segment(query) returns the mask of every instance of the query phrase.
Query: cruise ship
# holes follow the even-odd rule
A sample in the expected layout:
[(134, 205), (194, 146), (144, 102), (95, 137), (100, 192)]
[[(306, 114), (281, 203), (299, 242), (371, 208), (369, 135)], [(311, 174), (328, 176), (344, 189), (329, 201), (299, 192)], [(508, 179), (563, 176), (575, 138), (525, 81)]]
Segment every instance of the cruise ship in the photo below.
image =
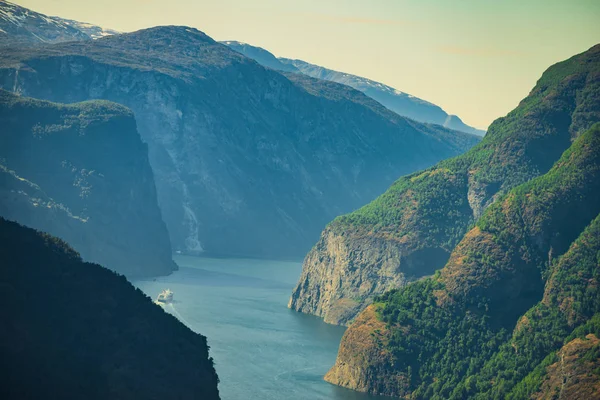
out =
[(171, 303), (173, 300), (173, 293), (170, 289), (166, 289), (161, 292), (158, 296), (156, 300), (156, 303), (163, 304)]

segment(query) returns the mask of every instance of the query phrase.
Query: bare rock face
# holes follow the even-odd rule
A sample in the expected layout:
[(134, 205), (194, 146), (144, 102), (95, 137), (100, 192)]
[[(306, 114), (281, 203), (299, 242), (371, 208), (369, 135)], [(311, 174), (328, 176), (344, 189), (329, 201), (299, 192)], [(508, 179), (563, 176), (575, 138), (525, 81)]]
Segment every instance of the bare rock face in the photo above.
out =
[(408, 393), (408, 378), (402, 373), (389, 373), (393, 365), (392, 355), (386, 349), (387, 342), (386, 335), (387, 331), (385, 324), (378, 319), (375, 305), (371, 305), (365, 309), (345, 333), (340, 346), (336, 363), (325, 376), (325, 380), (330, 383), (362, 392), (367, 392), (378, 395), (384, 395), (400, 397)]
[[(414, 278), (414, 274), (426, 271), (427, 265), (415, 265), (419, 260), (413, 257), (414, 253), (403, 255), (407, 245), (398, 241), (390, 240), (364, 232), (360, 234), (351, 233), (347, 234), (330, 225), (323, 233), (319, 241), (306, 257), (302, 274), (289, 302), (288, 307), (301, 312), (313, 314), (322, 317), (325, 322), (338, 325), (348, 325), (356, 315), (372, 302), (374, 297), (392, 289), (400, 288)], [(436, 253), (435, 249), (425, 249), (415, 253), (422, 257), (421, 252), (429, 254), (426, 259), (435, 263), (430, 257), (448, 258), (446, 252)]]

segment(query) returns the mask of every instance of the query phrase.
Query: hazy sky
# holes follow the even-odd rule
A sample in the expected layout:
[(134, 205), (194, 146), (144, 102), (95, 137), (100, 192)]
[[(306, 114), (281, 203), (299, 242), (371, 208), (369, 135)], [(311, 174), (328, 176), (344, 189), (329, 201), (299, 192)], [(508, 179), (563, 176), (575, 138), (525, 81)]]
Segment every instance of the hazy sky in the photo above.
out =
[(583, 51), (600, 42), (600, 0), (271, 0), (36, 0), (12, 0), (16, 3), (43, 13), (88, 22), (123, 31), (130, 31), (157, 25), (186, 25), (198, 28), (217, 40), (238, 40), (266, 48), (278, 56), (301, 59), (330, 68), (374, 79), (439, 105), (449, 113), (459, 115), (466, 123), (485, 129), (495, 118), (505, 115), (527, 94), (541, 74), (549, 65)]

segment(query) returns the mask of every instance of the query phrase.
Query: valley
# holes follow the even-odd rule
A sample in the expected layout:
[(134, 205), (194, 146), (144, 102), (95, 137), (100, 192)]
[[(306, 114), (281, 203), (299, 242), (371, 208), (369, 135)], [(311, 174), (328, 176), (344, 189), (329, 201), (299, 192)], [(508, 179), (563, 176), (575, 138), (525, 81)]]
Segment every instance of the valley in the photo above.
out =
[[(0, 399), (37, 399), (380, 400), (393, 398), (411, 400), (587, 400), (600, 398), (600, 55), (596, 4), (549, 2), (534, 6), (509, 0), (501, 4), (390, 2), (269, 3), (172, 1), (167, 7), (157, 2), (80, 3), (0, 0), (0, 288), (3, 294), (0, 333)], [(223, 38), (248, 38), (262, 47)]]

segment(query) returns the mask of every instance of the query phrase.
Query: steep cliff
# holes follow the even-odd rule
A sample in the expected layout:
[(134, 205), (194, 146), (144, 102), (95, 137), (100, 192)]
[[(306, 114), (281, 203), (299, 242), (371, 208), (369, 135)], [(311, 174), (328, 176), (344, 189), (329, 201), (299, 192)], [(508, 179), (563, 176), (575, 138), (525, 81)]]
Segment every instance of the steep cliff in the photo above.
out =
[(139, 290), (134, 288), (126, 279), (98, 265), (83, 262), (77, 253), (60, 239), (19, 225), (0, 218), (0, 287), (2, 291), (3, 310), (0, 331), (0, 372), (2, 376), (0, 398), (17, 400), (48, 398), (73, 399), (162, 399), (195, 399), (218, 400), (219, 396), (217, 387), (218, 381), (208, 350), (206, 338), (193, 332), (174, 317), (166, 313)]
[(122, 106), (102, 101), (63, 105), (21, 97), (0, 89), (0, 215), (38, 229), (42, 229), (71, 242), (85, 260), (100, 263), (116, 271), (131, 277), (162, 275), (171, 273), (176, 267), (171, 258), (171, 248), (167, 231), (158, 207), (153, 175), (148, 161), (147, 146), (142, 143), (131, 111)]
[(475, 137), (435, 126), (422, 124), (400, 117), (361, 93), (343, 85), (316, 80), (300, 75), (287, 75), (265, 68), (194, 29), (183, 27), (160, 27), (101, 39), (4, 51), (0, 64), (0, 86), (33, 97), (62, 102), (72, 102), (90, 99), (107, 99), (130, 107), (135, 113), (142, 137), (148, 143), (160, 204), (175, 250), (266, 257), (295, 257), (304, 255), (327, 222), (339, 214), (350, 211), (376, 197), (398, 176), (432, 164), (442, 159), (462, 153), (479, 140)]
[[(600, 269), (600, 123), (578, 137), (549, 172), (513, 189), (490, 207), (455, 248), (446, 266), (433, 276), (378, 297), (376, 320), (365, 324), (372, 312), (364, 310), (345, 333), (336, 364), (327, 376), (330, 382), (374, 393), (417, 399), (445, 398), (450, 399), (481, 399), (528, 398), (539, 390), (545, 391), (545, 373), (533, 374), (536, 368), (546, 368), (552, 361), (543, 360), (576, 338), (594, 333), (598, 325), (594, 318), (600, 311), (600, 295), (597, 285)], [(356, 330), (364, 337), (374, 336), (379, 339), (351, 352)], [(380, 372), (366, 385), (356, 385), (355, 381), (372, 369)], [(581, 367), (587, 373), (592, 373), (593, 362)], [(546, 375), (552, 381), (552, 369)], [(591, 323), (592, 333), (586, 326)]]
[(352, 325), (352, 328), (347, 330), (344, 335), (340, 346), (335, 366), (325, 375), (325, 380), (336, 385), (351, 388), (358, 391), (365, 392), (391, 394), (407, 392), (410, 388), (410, 381), (407, 374), (400, 371), (396, 373), (390, 371), (390, 367), (394, 362), (392, 352), (388, 351), (390, 333), (385, 323), (381, 321), (378, 315), (379, 311), (377, 305), (369, 305), (357, 318)]
[(328, 322), (345, 325), (378, 294), (401, 286), (405, 281), (429, 275), (445, 265), (451, 252), (473, 223), (482, 215), (485, 209), (510, 189), (548, 171), (552, 165), (579, 135), (600, 119), (600, 45), (549, 68), (529, 95), (509, 115), (494, 122), (482, 142), (462, 156), (441, 162), (432, 168), (403, 177), (397, 181), (380, 197), (353, 213), (339, 217), (329, 224), (305, 260), (302, 275), (289, 303), (291, 308), (323, 317)]

